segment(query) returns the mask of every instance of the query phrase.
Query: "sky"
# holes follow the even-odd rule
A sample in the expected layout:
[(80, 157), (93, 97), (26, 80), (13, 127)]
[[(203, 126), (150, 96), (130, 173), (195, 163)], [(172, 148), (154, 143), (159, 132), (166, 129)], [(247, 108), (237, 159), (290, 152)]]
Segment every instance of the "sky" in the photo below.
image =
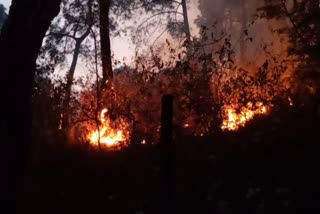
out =
[[(115, 58), (121, 61), (125, 58), (126, 58), (126, 64), (130, 64), (130, 60), (134, 55), (135, 47), (131, 44), (130, 37), (118, 37), (116, 38), (111, 38), (111, 47), (114, 54)], [(189, 8), (188, 9), (188, 14), (190, 25), (192, 35), (197, 33), (197, 29), (194, 23), (193, 23), (195, 19), (199, 14), (199, 12), (197, 8), (198, 2), (198, 0), (189, 0), (188, 3)], [(9, 8), (11, 3), (11, 0), (0, 0), (0, 4), (3, 4), (7, 9), (7, 13), (9, 12)], [(77, 71), (78, 69), (80, 71), (75, 73), (80, 73), (80, 74), (84, 72), (85, 68), (85, 66), (81, 65), (79, 65)], [(166, 39), (166, 35), (164, 35), (157, 41), (159, 42), (163, 41)], [(180, 6), (180, 10), (182, 10), (181, 8)], [(130, 25), (131, 23), (127, 24)], [(157, 37), (156, 34), (155, 37)], [(138, 23), (139, 25), (139, 20)]]
[[(129, 38), (112, 38), (112, 44), (113, 48), (111, 48), (115, 51), (115, 55), (118, 59), (122, 59), (123, 57), (127, 57), (125, 58), (129, 59), (133, 56), (134, 50), (134, 49), (130, 43)], [(190, 6), (188, 13), (191, 28), (195, 29), (195, 25), (193, 24), (193, 20), (199, 15), (199, 11), (197, 9), (197, 4), (198, 0), (190, 0), (189, 3), (189, 8)], [(7, 13), (8, 13), (11, 2), (11, 0), (0, 0), (0, 4), (3, 4), (7, 9)]]
[(11, 0), (0, 0), (0, 4), (2, 4), (7, 8), (7, 12), (8, 12), (10, 4), (11, 4)]

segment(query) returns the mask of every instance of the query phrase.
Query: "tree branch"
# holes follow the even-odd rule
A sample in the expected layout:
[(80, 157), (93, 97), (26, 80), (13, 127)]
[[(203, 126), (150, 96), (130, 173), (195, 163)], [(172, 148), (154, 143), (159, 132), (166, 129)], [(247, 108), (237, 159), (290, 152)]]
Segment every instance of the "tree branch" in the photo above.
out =
[[(158, 4), (153, 1), (151, 1), (149, 2), (145, 3), (147, 2), (142, 3), (139, 5), (135, 7), (129, 8), (131, 10), (136, 10), (147, 6), (153, 4)], [(172, 1), (172, 3), (181, 4), (181, 2), (173, 0)]]
[(155, 28), (154, 29), (149, 35), (146, 41), (149, 41), (150, 38), (155, 32), (159, 27), (161, 22), (161, 20), (160, 18)]
[(136, 29), (137, 30), (141, 27), (147, 22), (151, 19), (159, 15), (171, 13), (183, 15), (182, 13), (175, 11), (162, 11), (164, 12), (160, 12), (149, 17), (142, 22)]
[[(177, 5), (176, 9), (176, 13), (175, 16), (176, 22), (177, 20), (177, 16), (179, 7), (181, 6), (181, 2)], [(183, 15), (183, 14), (182, 13), (182, 15)]]
[(75, 40), (78, 38), (74, 37), (76, 36), (70, 35), (67, 33), (52, 32), (50, 32), (46, 35), (44, 36), (46, 37), (50, 36), (59, 37), (67, 37), (71, 38)]
[(168, 29), (167, 26), (161, 33), (154, 41), (152, 45), (153, 47), (155, 43)]
[(300, 33), (299, 29), (296, 24), (287, 8), (285, 0), (282, 0), (281, 2), (286, 14), (293, 26), (293, 29), (301, 40), (303, 44), (307, 47), (309, 46), (308, 42), (304, 39), (303, 35)]

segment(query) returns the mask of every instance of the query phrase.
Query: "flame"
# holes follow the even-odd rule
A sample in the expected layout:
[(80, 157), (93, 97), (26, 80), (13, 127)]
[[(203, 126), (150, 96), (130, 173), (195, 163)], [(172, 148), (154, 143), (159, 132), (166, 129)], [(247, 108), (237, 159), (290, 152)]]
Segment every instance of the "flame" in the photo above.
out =
[(105, 117), (105, 115), (108, 111), (108, 109), (103, 109), (100, 114), (100, 119), (101, 124), (98, 129), (95, 130), (89, 133), (88, 138), (91, 144), (94, 145), (98, 146), (100, 140), (100, 145), (109, 148), (119, 148), (124, 145), (124, 144), (128, 139), (128, 132), (125, 130), (128, 130), (128, 124), (123, 121), (122, 118), (118, 118), (115, 122), (117, 126), (117, 128), (113, 128), (112, 125), (113, 122), (107, 117)]
[(246, 123), (252, 119), (256, 115), (262, 114), (266, 114), (268, 113), (267, 108), (262, 102), (256, 102), (255, 107), (254, 107), (252, 102), (248, 102), (246, 106), (246, 107), (241, 108), (240, 113), (236, 113), (238, 112), (232, 106), (228, 106), (224, 111), (224, 117), (221, 128), (224, 130), (234, 131), (239, 129), (240, 127), (244, 127)]
[(293, 102), (291, 98), (289, 97), (288, 96), (288, 101), (290, 106), (293, 106)]

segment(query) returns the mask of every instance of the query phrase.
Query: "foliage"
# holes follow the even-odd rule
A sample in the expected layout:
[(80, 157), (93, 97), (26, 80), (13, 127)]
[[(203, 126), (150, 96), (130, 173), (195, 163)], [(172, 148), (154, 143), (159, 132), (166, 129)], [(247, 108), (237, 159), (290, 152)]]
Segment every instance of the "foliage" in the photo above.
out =
[(183, 13), (179, 12), (179, 10), (182, 6), (182, 2), (178, 1), (170, 0), (151, 0), (149, 1), (143, 1), (139, 3), (135, 1), (131, 2), (132, 7), (129, 6), (127, 12), (131, 14), (130, 18), (134, 13), (138, 13), (146, 18), (138, 21), (138, 26), (134, 28), (131, 28), (132, 38), (133, 42), (138, 45), (145, 44), (150, 42), (153, 46), (165, 33), (169, 33), (173, 38), (179, 39), (183, 38), (184, 28), (183, 17)]
[(5, 9), (4, 5), (0, 4), (0, 31), (1, 33), (1, 29), (7, 17), (6, 11), (6, 7)]
[[(90, 25), (98, 25), (97, 16), (93, 16), (92, 19), (88, 16), (89, 10), (87, 6), (88, 0), (84, 0), (72, 1), (65, 0), (63, 2), (59, 16), (55, 19), (48, 32), (43, 45), (39, 56), (38, 65), (44, 67), (51, 66), (49, 67), (55, 66), (54, 67), (58, 66), (62, 69), (65, 69), (67, 65), (67, 56), (73, 53), (76, 40), (85, 34)], [(85, 42), (81, 44), (81, 50), (80, 54), (85, 58), (88, 53), (92, 52), (93, 46), (87, 39)], [(94, 1), (92, 14), (97, 14), (97, 5), (95, 1)], [(52, 72), (55, 70), (51, 70)]]
[(287, 50), (289, 54), (296, 56), (301, 63), (299, 68), (296, 74), (299, 78), (304, 86), (305, 90), (309, 90), (309, 92), (314, 93), (319, 87), (319, 81), (320, 79), (318, 67), (319, 63), (319, 45), (320, 38), (319, 13), (320, 15), (319, 1), (315, 0), (289, 1), (282, 1), (266, 1), (266, 5), (267, 6), (260, 8), (261, 16), (268, 19), (275, 19), (286, 20), (291, 24), (286, 27), (278, 29), (278, 33), (284, 34), (288, 36), (290, 40), (290, 45)]
[[(47, 131), (54, 133), (57, 135), (60, 124), (61, 114), (63, 113), (62, 104), (62, 100), (64, 92), (63, 87), (63, 83), (60, 79), (60, 81), (53, 82), (49, 77), (45, 76), (37, 76), (35, 85), (33, 89), (32, 101), (33, 107), (33, 125), (34, 133), (39, 134), (43, 134), (47, 133)], [(42, 131), (40, 130), (45, 130), (45, 133)]]

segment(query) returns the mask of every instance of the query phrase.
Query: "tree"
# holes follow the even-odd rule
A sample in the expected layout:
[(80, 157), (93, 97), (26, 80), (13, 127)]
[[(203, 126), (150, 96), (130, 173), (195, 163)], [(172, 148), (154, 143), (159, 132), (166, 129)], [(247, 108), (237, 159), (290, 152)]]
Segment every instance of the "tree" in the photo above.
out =
[[(217, 34), (227, 35), (231, 35), (231, 42), (235, 48), (240, 63), (245, 64), (249, 60), (249, 56), (248, 52), (252, 52), (248, 46), (248, 41), (252, 41), (251, 34), (257, 34), (258, 30), (252, 26), (256, 18), (255, 14), (257, 9), (261, 2), (256, 0), (240, 0), (228, 0), (224, 1), (222, 0), (218, 0), (214, 2), (206, 0), (199, 0), (199, 9), (202, 15), (195, 22), (200, 26), (206, 26), (209, 30), (213, 31)], [(254, 56), (256, 54), (249, 54)]]
[[(183, 38), (185, 42), (184, 43), (184, 47), (186, 47), (187, 53), (190, 55), (192, 51), (191, 45), (192, 35), (191, 35), (188, 17), (187, 1), (185, 0), (178, 1), (172, 0), (152, 0), (148, 1), (143, 1), (144, 3), (139, 4), (134, 7), (137, 10), (142, 10), (146, 13), (145, 16), (147, 16), (138, 26), (135, 30), (136, 35), (132, 38), (136, 44), (145, 43), (147, 39), (157, 33), (160, 33), (153, 42), (152, 45), (153, 47), (155, 43), (165, 33), (167, 32), (176, 39), (179, 38), (179, 39)], [(182, 12), (178, 12), (180, 8), (182, 8)], [(140, 33), (145, 33), (142, 37)], [(178, 18), (182, 16), (182, 19)]]
[(187, 5), (186, 0), (181, 0), (181, 4), (183, 9), (183, 20), (184, 32), (186, 35), (186, 40), (187, 54), (189, 58), (191, 54), (191, 46), (190, 48), (191, 42), (191, 36), (189, 24), (188, 15)]
[[(130, 0), (115, 1), (107, 0), (99, 0), (99, 17), (100, 39), (101, 54), (102, 70), (102, 80), (100, 90), (102, 96), (99, 96), (104, 103), (105, 104), (109, 105), (109, 109), (108, 113), (112, 116), (110, 117), (115, 119), (117, 114), (115, 108), (117, 104), (114, 99), (113, 76), (112, 61), (110, 39), (110, 29), (116, 25), (111, 18), (111, 13), (119, 15), (125, 19), (128, 19), (132, 17), (132, 10), (141, 8), (147, 12), (157, 12), (162, 9), (169, 5), (176, 4), (176, 1), (166, 0), (158, 1), (152, 0), (150, 1), (146, 0), (142, 1)], [(187, 26), (188, 31), (189, 39), (190, 35), (189, 26)], [(163, 11), (159, 13), (168, 13)], [(186, 12), (186, 4), (184, 9)], [(184, 22), (188, 24), (188, 21)], [(179, 7), (181, 4), (179, 2)]]
[(6, 8), (5, 9), (4, 5), (0, 4), (0, 31), (2, 27), (4, 22), (5, 22), (5, 21), (7, 17)]
[(63, 79), (57, 80), (52, 80), (50, 76), (46, 75), (42, 75), (36, 74), (35, 79), (35, 85), (33, 89), (32, 98), (32, 121), (33, 140), (32, 151), (33, 153), (32, 158), (37, 157), (39, 149), (44, 143), (53, 142), (56, 144), (63, 143), (62, 139), (59, 139), (60, 136), (63, 137), (61, 134), (62, 124), (61, 116), (64, 90), (65, 90)]
[[(291, 26), (285, 29), (281, 29), (281, 33), (287, 33), (289, 36), (293, 47), (289, 47), (289, 53), (301, 55), (308, 54), (311, 58), (313, 60), (318, 57), (319, 57), (318, 52), (320, 44), (320, 32), (319, 15), (320, 11), (319, 4), (319, 0), (311, 0), (293, 1), (293, 5), (290, 5), (289, 1), (284, 0), (280, 1), (281, 0), (272, 2), (266, 1), (266, 6), (259, 9), (264, 11), (263, 17), (268, 18), (288, 19), (291, 24)], [(271, 12), (271, 10), (277, 8), (278, 9)]]
[[(63, 70), (67, 61), (67, 55), (72, 55), (71, 62), (68, 68), (66, 76), (65, 90), (64, 94), (62, 120), (63, 118), (62, 128), (68, 136), (72, 122), (72, 114), (71, 110), (72, 96), (72, 87), (74, 84), (74, 78), (78, 62), (80, 57), (85, 60), (89, 60), (93, 59), (92, 54), (92, 35), (94, 31), (98, 26), (98, 8), (97, 1), (93, 0), (82, 0), (74, 1), (64, 0), (62, 6), (61, 13), (55, 21), (50, 27), (48, 34), (47, 32), (45, 43), (42, 47), (41, 55), (38, 58), (38, 65), (42, 68), (38, 69), (41, 73), (45, 73), (48, 67), (59, 67)], [(50, 71), (54, 72), (54, 69)]]
[(99, 10), (100, 34), (101, 55), (102, 67), (102, 83), (101, 88), (104, 89), (107, 85), (111, 86), (113, 81), (113, 75), (112, 66), (111, 55), (110, 34), (110, 23), (109, 19), (110, 19), (109, 15), (111, 3), (111, 0), (99, 0)]
[[(180, 5), (183, 9), (184, 26), (183, 29), (186, 35), (187, 44), (191, 42), (191, 36), (189, 27), (189, 23), (187, 15), (187, 9), (186, 0), (179, 2), (171, 0), (160, 0), (162, 1), (154, 0), (142, 0), (144, 1), (128, 0), (117, 1), (107, 0), (99, 0), (100, 18), (100, 32), (101, 52), (102, 68), (103, 72), (102, 84), (102, 88), (105, 88), (107, 82), (112, 83), (113, 79), (113, 75), (111, 57), (110, 34), (110, 25), (111, 27), (110, 19), (111, 21), (110, 13), (113, 12), (118, 15), (121, 14), (126, 19), (132, 18), (132, 10), (142, 9), (146, 12), (151, 12), (156, 14), (149, 18), (153, 18), (158, 15), (162, 15), (167, 13), (170, 14), (170, 13), (179, 14), (177, 11)], [(172, 9), (174, 5), (178, 5), (175, 11), (166, 11), (163, 9), (167, 8)], [(172, 25), (168, 24), (166, 30), (172, 29)], [(146, 22), (150, 19), (148, 19), (143, 22)]]
[(21, 1), (17, 0), (13, 0), (10, 9), (9, 16), (2, 29), (0, 37), (0, 65), (2, 73), (1, 78), (2, 83), (0, 87), (1, 99), (7, 103), (1, 104), (1, 134), (2, 138), (1, 167), (2, 174), (1, 189), (2, 194), (5, 195), (4, 202), (8, 209), (3, 207), (4, 210), (10, 210), (15, 214), (19, 208), (22, 209), (22, 204), (18, 205), (21, 196), (24, 178), (24, 172), (31, 143), (31, 98), (36, 59), (44, 36), (52, 20), (58, 13), (61, 0), (50, 0), (46, 1), (38, 0)]
[[(320, 82), (319, 67), (320, 59), (319, 55), (320, 47), (320, 13), (319, 0), (314, 0), (290, 1), (284, 0), (268, 1), (266, 0), (264, 7), (259, 8), (260, 16), (267, 19), (287, 20), (290, 24), (285, 27), (278, 29), (278, 33), (285, 35), (289, 38), (290, 45), (287, 50), (289, 55), (297, 57), (300, 63), (300, 66), (297, 70), (296, 76), (301, 80), (301, 85), (304, 90), (300, 90), (300, 92), (304, 92), (308, 91), (309, 94), (319, 94), (320, 90)], [(304, 94), (302, 97), (306, 97)]]
[[(84, 48), (83, 43), (90, 33), (94, 24), (93, 9), (93, 0), (89, 0), (83, 2), (79, 1), (73, 2), (65, 8), (64, 13), (65, 18), (70, 20), (66, 23), (65, 22), (65, 27), (57, 26), (52, 28), (48, 35), (50, 36), (54, 36), (61, 40), (61, 37), (67, 37), (73, 39), (75, 43), (74, 48), (72, 55), (72, 61), (69, 69), (67, 73), (67, 78), (63, 108), (64, 113), (63, 116), (63, 128), (67, 130), (71, 123), (70, 103), (71, 95), (71, 89), (73, 84), (75, 71), (80, 53), (80, 49)], [(65, 28), (73, 30), (72, 34), (67, 32), (63, 32), (63, 30), (57, 30), (61, 32), (55, 32), (58, 31), (54, 28)], [(69, 15), (71, 7), (73, 14), (79, 14), (79, 17), (71, 16)]]
[[(247, 32), (247, 24), (248, 20), (247, 7), (246, 1), (242, 0), (241, 5), (242, 3), (241, 9), (242, 9), (241, 13), (242, 12), (241, 32)], [(245, 60), (246, 56), (245, 54), (246, 50), (246, 46), (244, 38), (241, 38), (240, 43), (240, 60), (243, 61)]]

